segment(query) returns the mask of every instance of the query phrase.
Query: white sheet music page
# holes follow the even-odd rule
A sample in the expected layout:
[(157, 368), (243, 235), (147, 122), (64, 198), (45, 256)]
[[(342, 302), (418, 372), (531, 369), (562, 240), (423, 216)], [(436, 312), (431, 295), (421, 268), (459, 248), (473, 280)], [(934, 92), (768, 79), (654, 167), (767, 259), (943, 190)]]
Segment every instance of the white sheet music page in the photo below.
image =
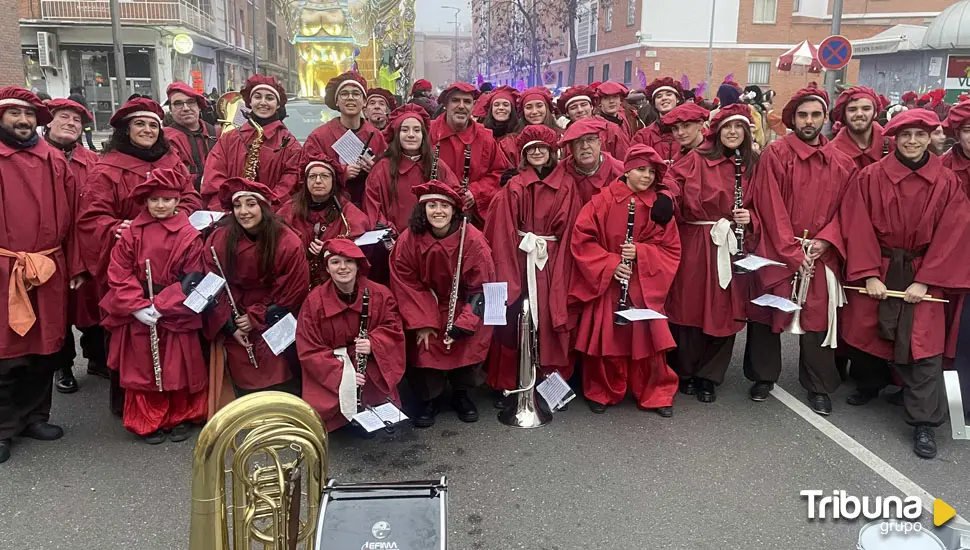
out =
[(290, 345), (295, 342), (295, 337), (297, 325), (297, 320), (290, 312), (267, 330), (263, 332), (262, 337), (275, 355), (279, 355)]
[(198, 230), (201, 231), (211, 226), (224, 217), (225, 213), (223, 212), (201, 210), (193, 212), (189, 217), (189, 220), (192, 226)]
[(210, 271), (190, 293), (186, 298), (182, 304), (194, 312), (199, 313), (204, 310), (209, 301), (221, 291), (225, 284), (225, 280)]
[(658, 320), (667, 319), (667, 317), (652, 309), (644, 309), (633, 308), (619, 311), (616, 313), (629, 321), (654, 320)]
[(558, 372), (554, 372), (537, 386), (537, 390), (549, 406), (551, 410), (555, 411), (561, 408), (575, 397), (575, 393)]
[(508, 293), (508, 282), (483, 283), (483, 290), (485, 297), (485, 303), (484, 324), (494, 326), (502, 326), (506, 325), (506, 313)]
[(734, 262), (734, 265), (752, 272), (767, 266), (773, 266), (786, 267), (783, 263), (761, 257), (753, 254), (749, 254), (742, 259)]
[(770, 307), (787, 313), (791, 313), (801, 309), (798, 305), (791, 301), (782, 297), (771, 294), (765, 294), (751, 301), (756, 305), (764, 307)]
[(359, 413), (354, 416), (353, 420), (358, 422), (367, 432), (372, 432), (387, 426), (386, 422), (394, 425), (408, 419), (408, 416), (399, 409), (392, 403), (385, 403), (376, 407), (370, 407)]
[(379, 243), (383, 237), (388, 233), (388, 229), (379, 229), (365, 232), (353, 242), (358, 246), (365, 246)]
[(347, 165), (356, 163), (360, 157), (364, 149), (364, 144), (353, 131), (347, 130), (331, 147), (339, 156), (341, 163)]

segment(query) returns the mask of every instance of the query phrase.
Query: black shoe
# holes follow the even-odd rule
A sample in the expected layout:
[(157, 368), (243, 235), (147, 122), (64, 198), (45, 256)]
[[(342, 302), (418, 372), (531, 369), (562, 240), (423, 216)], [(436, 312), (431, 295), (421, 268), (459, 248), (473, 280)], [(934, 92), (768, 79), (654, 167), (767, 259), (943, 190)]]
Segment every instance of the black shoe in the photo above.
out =
[(0, 463), (4, 463), (10, 458), (12, 442), (10, 439), (4, 439), (0, 441)]
[(703, 403), (713, 403), (716, 399), (716, 394), (715, 385), (712, 381), (704, 379), (697, 379), (697, 391), (696, 396), (698, 400)]
[(150, 445), (157, 445), (162, 443), (166, 440), (166, 436), (165, 432), (161, 430), (158, 430), (150, 434), (143, 436), (143, 441)]
[(58, 426), (42, 421), (36, 422), (26, 427), (20, 434), (21, 437), (29, 438), (39, 440), (50, 441), (60, 439), (64, 434), (63, 429)]
[(898, 406), (903, 406), (903, 401), (904, 391), (905, 390), (901, 389), (887, 396), (887, 400), (890, 404)]
[(673, 415), (673, 408), (669, 406), (667, 407), (660, 407), (653, 410), (660, 416), (664, 418), (671, 418)]
[(878, 396), (879, 392), (878, 390), (868, 390), (858, 389), (850, 395), (846, 400), (846, 404), (853, 406), (862, 406), (867, 404)]
[(414, 417), (412, 422), (415, 427), (422, 428), (427, 428), (433, 426), (435, 422), (435, 418), (438, 413), (439, 408), (436, 400), (431, 400), (422, 403), (417, 415)]
[(68, 394), (74, 393), (78, 391), (78, 385), (71, 369), (67, 367), (57, 371), (57, 379), (55, 383), (55, 388), (59, 393)]
[(87, 369), (87, 374), (99, 377), (106, 379), (110, 379), (110, 369), (106, 365), (95, 362), (89, 361)]
[(190, 427), (188, 423), (180, 423), (173, 428), (171, 432), (169, 437), (170, 441), (175, 442), (179, 442), (187, 440), (190, 436)]
[(458, 417), (462, 422), (471, 423), (477, 422), (479, 418), (479, 414), (477, 408), (472, 400), (468, 396), (467, 391), (461, 390), (454, 391), (451, 400), (451, 407), (456, 412)]
[(607, 405), (602, 404), (591, 400), (586, 400), (590, 410), (595, 414), (604, 414), (607, 409)]
[(679, 390), (681, 394), (688, 395), (695, 395), (697, 390), (697, 379), (693, 378), (688, 378), (684, 379), (681, 379), (679, 385)]
[(915, 454), (923, 458), (930, 459), (935, 458), (937, 454), (937, 445), (935, 439), (935, 433), (933, 427), (925, 426), (917, 426), (914, 431), (914, 445), (913, 449)]
[(813, 411), (817, 414), (824, 416), (829, 416), (832, 412), (832, 407), (831, 400), (828, 394), (812, 392), (809, 392), (808, 399)]
[(492, 392), (493, 402), (493, 407), (499, 410), (503, 410), (511, 404), (514, 397), (510, 396), (505, 396), (501, 390), (496, 390)]
[(774, 385), (772, 382), (757, 382), (749, 389), (749, 396), (752, 401), (759, 402), (763, 402), (767, 400)]
[(849, 376), (849, 360), (845, 358), (836, 358), (836, 367), (842, 382), (848, 381)]

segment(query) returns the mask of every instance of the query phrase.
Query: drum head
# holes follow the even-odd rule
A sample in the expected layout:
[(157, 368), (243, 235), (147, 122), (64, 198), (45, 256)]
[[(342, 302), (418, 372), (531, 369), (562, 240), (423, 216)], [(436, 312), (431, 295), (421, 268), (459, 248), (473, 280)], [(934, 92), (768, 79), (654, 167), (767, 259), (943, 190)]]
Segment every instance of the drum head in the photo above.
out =
[(858, 550), (946, 550), (946, 546), (933, 534), (924, 527), (918, 530), (913, 528), (914, 524), (909, 522), (886, 520), (878, 520), (865, 525), (861, 530), (857, 546)]

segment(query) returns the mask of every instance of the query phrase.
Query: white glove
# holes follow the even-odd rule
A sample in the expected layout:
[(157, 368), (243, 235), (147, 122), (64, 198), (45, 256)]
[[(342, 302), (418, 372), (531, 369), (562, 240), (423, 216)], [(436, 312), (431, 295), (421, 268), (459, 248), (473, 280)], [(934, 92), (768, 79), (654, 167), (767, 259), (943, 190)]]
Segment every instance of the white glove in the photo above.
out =
[(149, 307), (140, 309), (131, 314), (140, 322), (148, 326), (154, 326), (162, 316), (153, 305)]

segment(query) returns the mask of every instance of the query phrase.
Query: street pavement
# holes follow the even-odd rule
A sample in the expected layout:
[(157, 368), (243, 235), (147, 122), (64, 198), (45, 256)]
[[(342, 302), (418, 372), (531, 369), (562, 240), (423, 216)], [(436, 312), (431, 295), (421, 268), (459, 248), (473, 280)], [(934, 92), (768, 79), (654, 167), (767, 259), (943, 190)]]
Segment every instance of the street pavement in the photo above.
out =
[[(775, 397), (763, 404), (749, 401), (740, 366), (744, 338), (739, 338), (731, 370), (713, 405), (679, 394), (671, 420), (638, 410), (630, 401), (595, 416), (577, 399), (548, 426), (534, 430), (517, 430), (498, 424), (487, 391), (481, 390), (478, 401), (482, 418), (477, 424), (462, 424), (446, 406), (435, 426), (425, 430), (406, 429), (365, 442), (338, 433), (331, 439), (330, 476), (342, 482), (397, 481), (449, 477), (449, 546), (452, 550), (749, 549), (853, 549), (864, 521), (809, 521), (802, 489), (841, 490), (858, 497), (902, 495), (891, 483)], [(149, 447), (127, 433), (107, 409), (107, 381), (84, 375), (83, 360), (78, 358), (80, 392), (66, 396), (55, 393), (52, 420), (65, 427), (66, 437), (55, 443), (16, 439), (12, 459), (0, 467), (0, 549), (71, 549), (187, 549), (192, 448), (195, 440)], [(922, 461), (911, 452), (911, 429), (902, 422), (903, 410), (880, 400), (860, 409), (843, 403), (852, 388), (845, 384), (834, 397), (835, 412), (827, 420), (925, 490), (970, 516), (970, 441), (951, 441), (948, 425), (938, 430), (939, 458)], [(805, 396), (797, 382), (795, 340), (785, 337), (785, 367), (780, 386), (802, 403)]]

